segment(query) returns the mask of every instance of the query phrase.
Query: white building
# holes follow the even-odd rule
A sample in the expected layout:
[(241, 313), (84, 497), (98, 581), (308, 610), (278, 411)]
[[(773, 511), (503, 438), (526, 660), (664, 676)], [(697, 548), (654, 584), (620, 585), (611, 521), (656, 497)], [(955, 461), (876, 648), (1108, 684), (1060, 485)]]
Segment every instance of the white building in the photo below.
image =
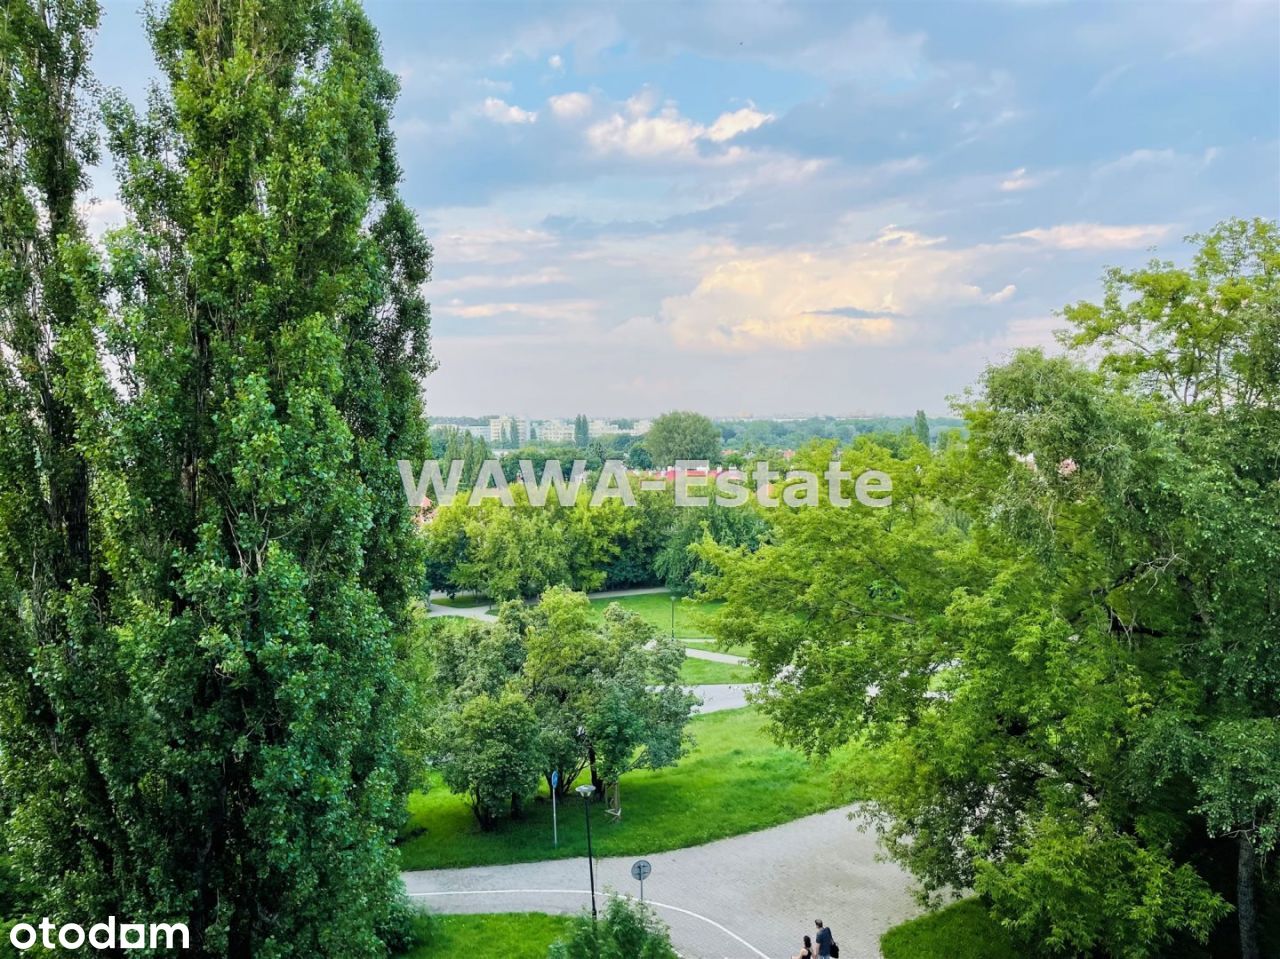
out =
[(489, 441), (496, 447), (508, 447), (513, 424), (516, 429), (518, 441), (522, 444), (528, 442), (530, 425), (527, 419), (503, 415), (491, 418), (489, 422)]
[(558, 419), (539, 421), (536, 425), (537, 439), (556, 444), (573, 444), (575, 440), (575, 428), (574, 423)]

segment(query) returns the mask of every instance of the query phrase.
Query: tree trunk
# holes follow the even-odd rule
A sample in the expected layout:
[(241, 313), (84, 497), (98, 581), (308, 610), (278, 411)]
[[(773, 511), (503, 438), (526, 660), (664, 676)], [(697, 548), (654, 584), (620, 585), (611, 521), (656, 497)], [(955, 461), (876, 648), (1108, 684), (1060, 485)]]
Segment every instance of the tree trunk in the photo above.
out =
[(1237, 904), (1241, 959), (1261, 959), (1258, 938), (1256, 904), (1256, 866), (1254, 849), (1248, 836), (1242, 832), (1237, 838), (1238, 849)]
[(597, 796), (604, 799), (604, 784), (597, 770), (597, 764), (596, 753), (594, 747), (589, 747), (588, 754), (589, 766), (591, 783), (595, 788)]

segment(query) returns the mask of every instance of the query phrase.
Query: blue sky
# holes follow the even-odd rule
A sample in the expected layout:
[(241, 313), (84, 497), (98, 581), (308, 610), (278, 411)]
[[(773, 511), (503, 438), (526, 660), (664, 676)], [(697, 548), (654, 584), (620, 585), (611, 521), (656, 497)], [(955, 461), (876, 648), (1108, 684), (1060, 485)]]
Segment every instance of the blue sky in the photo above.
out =
[[(842, 3), (418, 3), (377, 0), (367, 5), (383, 39), (386, 63), (403, 78), (397, 125), (406, 199), (416, 208), (436, 250), (431, 299), (439, 371), (427, 383), (428, 410), (436, 414), (643, 415), (690, 407), (715, 415), (946, 411), (948, 398), (1017, 346), (1049, 344), (1063, 304), (1096, 295), (1103, 266), (1188, 257), (1182, 238), (1229, 216), (1280, 216), (1280, 5), (1272, 2), (909, 2), (881, 5)], [(153, 70), (134, 4), (108, 2), (95, 62), (98, 79), (139, 99)], [(98, 178), (96, 220), (109, 223), (118, 212), (107, 175)]]

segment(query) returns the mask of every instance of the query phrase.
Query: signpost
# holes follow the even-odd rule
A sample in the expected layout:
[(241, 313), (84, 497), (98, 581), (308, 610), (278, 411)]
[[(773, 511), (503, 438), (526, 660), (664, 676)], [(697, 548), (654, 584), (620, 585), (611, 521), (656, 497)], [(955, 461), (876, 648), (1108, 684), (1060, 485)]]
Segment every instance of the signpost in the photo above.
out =
[(551, 795), (553, 810), (553, 848), (558, 847), (558, 829), (557, 814), (556, 795), (558, 790), (559, 778), (559, 772), (557, 770), (552, 772), (551, 779)]
[(646, 860), (641, 859), (635, 862), (631, 868), (631, 873), (632, 877), (640, 882), (640, 901), (644, 902), (644, 880), (651, 874), (652, 870), (651, 864)]

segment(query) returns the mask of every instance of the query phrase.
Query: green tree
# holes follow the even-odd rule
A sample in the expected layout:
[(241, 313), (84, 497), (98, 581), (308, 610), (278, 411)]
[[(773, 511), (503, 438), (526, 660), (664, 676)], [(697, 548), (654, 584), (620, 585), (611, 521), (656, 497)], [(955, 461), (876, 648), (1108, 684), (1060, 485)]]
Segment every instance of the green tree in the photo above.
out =
[[(1103, 301), (1068, 307), (1069, 343), (1102, 358), (1096, 366), (1028, 351), (988, 372), (964, 408), (970, 434), (928, 457), (915, 443), (892, 456), (864, 442), (845, 452), (845, 469), (881, 468), (895, 480), (892, 509), (778, 510), (770, 544), (749, 555), (703, 546), (724, 575), (714, 586), (729, 601), (718, 628), (722, 640), (750, 643), (767, 676), (766, 707), (787, 740), (816, 753), (865, 736), (881, 758), (857, 771), (887, 849), (918, 876), (927, 890), (971, 885), (1032, 952), (1147, 956), (1214, 937), (1214, 955), (1235, 947), (1247, 959), (1260, 956), (1256, 896), (1277, 841), (1276, 742), (1280, 680), (1274, 570), (1280, 557), (1280, 434), (1276, 228), (1271, 223), (1232, 221), (1205, 237), (1190, 269), (1157, 262), (1135, 271), (1109, 271)], [(1232, 904), (1238, 933), (1223, 931)]]
[(592, 781), (616, 813), (622, 812), (618, 792), (621, 776), (636, 768), (661, 768), (676, 763), (685, 745), (684, 732), (695, 699), (680, 686), (679, 674), (685, 653), (681, 644), (661, 635), (643, 619), (616, 606), (607, 608), (603, 624), (593, 623), (586, 596), (559, 588), (546, 591), (537, 607), (523, 611), (513, 607), (504, 610), (525, 638), (527, 653), (521, 676), (547, 741), (547, 754), (552, 763), (545, 771), (559, 770), (565, 790), (584, 768), (590, 771)]
[(663, 415), (654, 420), (643, 441), (657, 467), (669, 467), (679, 460), (704, 460), (715, 464), (719, 459), (721, 443), (720, 432), (707, 417), (693, 412), (675, 411)]
[(754, 507), (727, 507), (712, 503), (704, 507), (677, 509), (669, 532), (662, 547), (654, 556), (653, 571), (672, 593), (684, 596), (692, 594), (699, 587), (699, 574), (710, 574), (715, 570), (693, 548), (706, 540), (726, 547), (753, 550), (757, 548), (768, 530), (768, 523)]
[(610, 896), (598, 922), (587, 914), (576, 916), (566, 936), (551, 947), (548, 959), (675, 959), (678, 955), (672, 947), (667, 929), (648, 906), (620, 896)]
[[(427, 309), (419, 291), (428, 276), (429, 248), (401, 200), (389, 117), (397, 83), (381, 64), (376, 35), (357, 5), (341, 2), (207, 4), (177, 0), (152, 15), (149, 32), (166, 83), (142, 116), (113, 96), (106, 115), (129, 225), (107, 239), (107, 262), (98, 270), (68, 217), (84, 157), (81, 134), (67, 133), (92, 5), (9, 5), (28, 33), (7, 48), (6, 85), (24, 56), (44, 57), (5, 123), (20, 158), (30, 158), (58, 181), (48, 215), (29, 216), (32, 192), (6, 187), (4, 210), (27, 216), (28, 242), (62, 259), (39, 301), (55, 359), (40, 376), (58, 399), (67, 448), (47, 457), (18, 424), (53, 408), (6, 382), (4, 488), (57, 496), (36, 555), (54, 547), (76, 565), (49, 583), (30, 579), (31, 546), (5, 533), (5, 576), (18, 612), (4, 642), (5, 709), (0, 750), (16, 864), (47, 915), (143, 915), (179, 918), (190, 926), (195, 953), (205, 956), (383, 956), (399, 915), (400, 890), (393, 847), (410, 771), (398, 748), (404, 700), (393, 637), (408, 627), (407, 600), (421, 588), (420, 552), (394, 463), (428, 452), (418, 382), (430, 368)], [(36, 90), (50, 108), (34, 138), (21, 125)], [(5, 502), (5, 529), (32, 533), (22, 505)], [(89, 478), (70, 499), (61, 475)], [(16, 475), (34, 464), (54, 481)]]
[(434, 764), (451, 790), (466, 797), (482, 830), (491, 830), (503, 814), (520, 815), (524, 804), (536, 791), (544, 764), (534, 711), (522, 695), (509, 687), (496, 696), (483, 692), (462, 703), (440, 720), (435, 731)]
[(916, 439), (924, 445), (931, 446), (930, 435), (930, 429), (928, 419), (923, 410), (917, 410), (915, 414), (913, 429)]
[(576, 446), (580, 449), (586, 449), (590, 438), (589, 433), (589, 422), (587, 417), (583, 414), (579, 414), (575, 417), (574, 426), (574, 441)]
[(654, 565), (657, 557), (669, 540), (678, 515), (688, 511), (675, 507), (673, 493), (669, 490), (636, 490), (636, 507), (626, 510), (629, 522), (616, 545), (618, 555), (605, 568), (605, 588), (618, 588), (653, 585), (660, 581)]
[[(90, 476), (73, 396), (97, 370), (80, 370), (75, 349), (87, 339), (98, 304), (90, 288), (97, 268), (76, 209), (89, 166), (97, 157), (87, 92), (90, 41), (100, 16), (96, 2), (9, 2), (0, 16), (0, 342), (0, 690), (0, 858), (6, 877), (1, 913), (42, 912), (46, 915), (106, 915), (125, 900), (126, 882), (141, 875), (142, 862), (112, 866), (130, 848), (125, 823), (116, 814), (110, 768), (134, 758), (132, 743), (114, 733), (124, 716), (124, 693), (110, 664), (113, 644), (101, 624), (110, 617), (109, 583), (90, 533)], [(177, 903), (146, 902), (147, 913), (161, 919), (173, 916)]]
[(626, 465), (632, 469), (648, 470), (654, 467), (653, 460), (646, 446), (642, 443), (635, 443), (627, 450), (626, 459)]
[[(436, 626), (431, 632), (433, 698), (439, 704), (426, 720), (433, 759), (453, 788), (470, 796), (482, 828), (490, 828), (501, 813), (517, 812), (528, 793), (527, 764), (536, 758), (534, 779), (559, 771), (562, 795), (585, 769), (614, 811), (620, 813), (619, 784), (625, 774), (637, 768), (658, 768), (675, 764), (686, 746), (685, 730), (695, 699), (679, 684), (685, 649), (678, 643), (660, 635), (640, 617), (615, 606), (606, 611), (603, 624), (593, 618), (586, 596), (559, 587), (547, 590), (535, 607), (514, 600), (501, 605), (497, 624), (474, 624), (467, 627)], [(481, 696), (490, 710), (500, 707), (504, 718), (489, 725), (467, 710)], [(517, 717), (527, 721), (529, 740), (509, 726)], [(511, 763), (511, 777), (503, 779), (500, 766)], [(517, 700), (532, 712), (523, 713), (510, 704)], [(489, 737), (504, 738), (505, 743), (489, 743)]]

